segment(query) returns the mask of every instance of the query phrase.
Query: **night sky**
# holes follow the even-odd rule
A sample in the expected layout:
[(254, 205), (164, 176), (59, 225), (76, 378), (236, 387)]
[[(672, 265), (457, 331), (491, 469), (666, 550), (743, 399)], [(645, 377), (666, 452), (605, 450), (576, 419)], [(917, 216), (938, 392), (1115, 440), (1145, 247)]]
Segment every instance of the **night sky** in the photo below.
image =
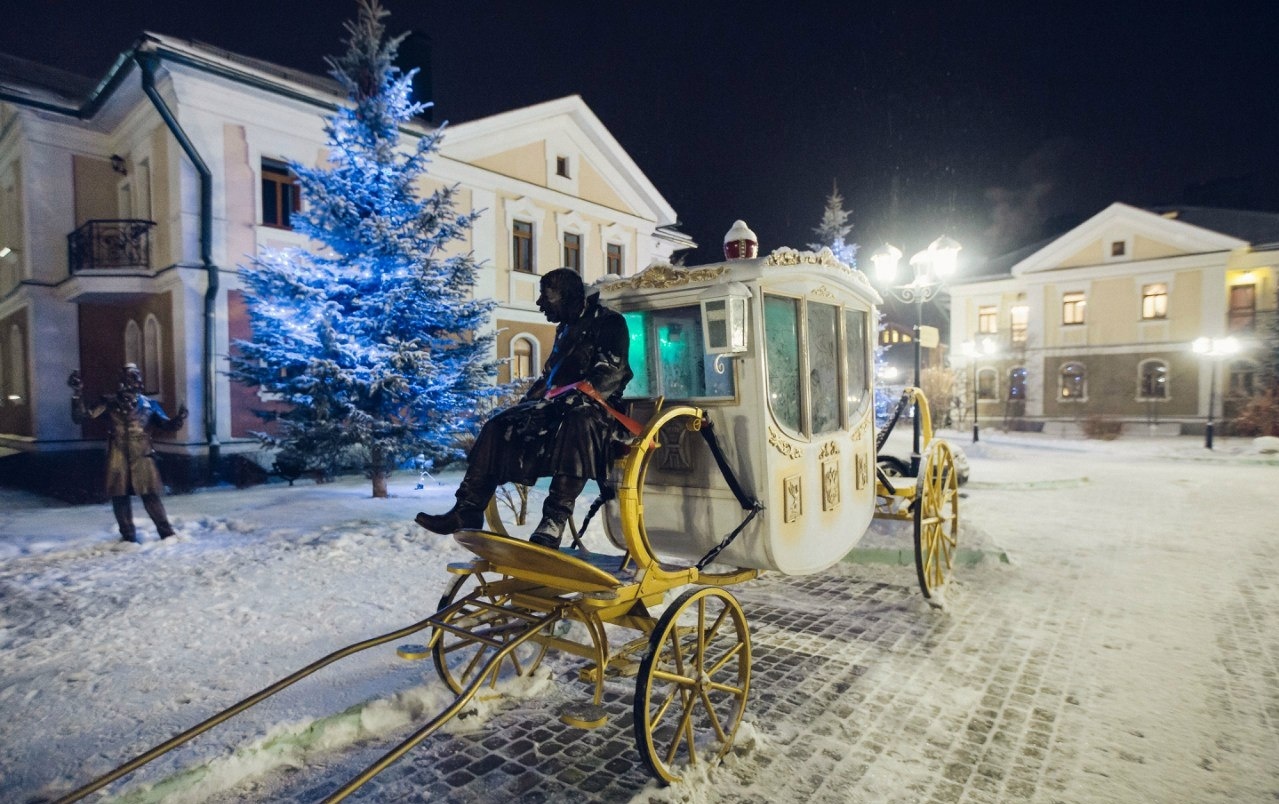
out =
[[(850, 239), (863, 245), (863, 261), (885, 239), (912, 253), (943, 232), (963, 242), (967, 261), (993, 256), (1067, 228), (1117, 200), (1138, 205), (1186, 203), (1279, 210), (1279, 16), (1265, 4), (1043, 4), (912, 3), (600, 2), (513, 3), (388, 0), (390, 31), (420, 30), (432, 39), (435, 119), (459, 122), (574, 93), (580, 94), (680, 215), (684, 230), (702, 245), (689, 264), (719, 259), (722, 234), (740, 217), (758, 233), (762, 250), (809, 245), (834, 181), (855, 224)], [(0, 51), (98, 78), (142, 30), (194, 39), (310, 72), (324, 73), (323, 55), (341, 52), (342, 22), (354, 16), (355, 0), (160, 2), (9, 0), (0, 34)]]

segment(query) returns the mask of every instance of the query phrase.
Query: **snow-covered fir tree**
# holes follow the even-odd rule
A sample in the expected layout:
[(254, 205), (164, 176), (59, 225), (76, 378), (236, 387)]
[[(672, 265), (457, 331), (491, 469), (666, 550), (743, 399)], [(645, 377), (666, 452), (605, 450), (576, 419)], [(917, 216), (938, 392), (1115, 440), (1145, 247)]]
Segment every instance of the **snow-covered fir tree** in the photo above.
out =
[(851, 213), (843, 208), (844, 200), (836, 185), (833, 181), (831, 194), (828, 198), (820, 224), (813, 229), (820, 242), (809, 244), (810, 248), (815, 251), (828, 247), (837, 259), (853, 268), (857, 267), (856, 256), (859, 246), (855, 243), (849, 243), (846, 239), (853, 226), (847, 222)]
[(389, 14), (376, 0), (361, 0), (357, 19), (347, 23), (346, 54), (328, 60), (331, 74), (347, 92), (347, 101), (326, 122), (329, 163), (318, 167), (291, 163), (306, 208), (293, 216), (294, 228), (312, 241), (311, 248), (265, 252), (240, 269), (253, 339), (235, 342), (231, 377), (278, 398), (278, 410), (260, 414), (278, 422), (272, 433), (258, 433), (260, 441), (315, 468), (331, 469), (337, 461), (362, 463), (372, 479), (373, 497), (385, 497), (388, 472), (411, 456), (459, 457), (458, 439), (473, 431), (481, 399), (493, 395), (492, 335), (481, 335), (493, 303), (473, 298), (477, 266), (468, 250), (448, 247), (464, 241), (476, 215), (455, 211), (456, 186), (446, 186), (423, 198), (416, 189), (438, 144), (441, 128), (415, 141), (401, 142), (401, 129), (426, 107), (411, 98), (412, 72), (402, 73), (393, 63), (401, 37), (386, 39), (383, 19)]

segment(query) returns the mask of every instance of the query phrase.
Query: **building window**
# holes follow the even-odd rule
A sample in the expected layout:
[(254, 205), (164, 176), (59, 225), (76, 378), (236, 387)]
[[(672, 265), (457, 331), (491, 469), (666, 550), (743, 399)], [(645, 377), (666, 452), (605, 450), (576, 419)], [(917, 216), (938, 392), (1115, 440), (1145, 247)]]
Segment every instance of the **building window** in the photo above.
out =
[(1085, 314), (1086, 298), (1084, 292), (1070, 292), (1064, 294), (1062, 298), (1062, 325), (1080, 325), (1085, 323)]
[(993, 400), (997, 398), (997, 373), (995, 369), (987, 367), (979, 370), (977, 376), (977, 398), (980, 400)]
[(563, 266), (574, 270), (581, 274), (581, 235), (574, 233), (565, 232), (563, 238)]
[(623, 248), (620, 244), (608, 243), (606, 251), (606, 270), (609, 275), (621, 275), (623, 267)]
[(1230, 288), (1228, 319), (1228, 331), (1233, 332), (1250, 332), (1254, 330), (1256, 314), (1256, 286), (1252, 284), (1235, 285)]
[(1234, 398), (1254, 396), (1257, 388), (1257, 364), (1251, 361), (1241, 360), (1232, 362), (1229, 366), (1229, 383), (1227, 395)]
[(1126, 245), (1125, 241), (1112, 241), (1110, 247), (1111, 257), (1121, 257), (1125, 255), (1126, 251)]
[(1155, 283), (1142, 286), (1142, 319), (1146, 320), (1167, 318), (1168, 292), (1166, 283)]
[(1026, 386), (1028, 374), (1027, 370), (1023, 367), (1014, 367), (1009, 372), (1009, 378), (1008, 399), (1011, 401), (1024, 401), (1026, 397)]
[(1086, 370), (1083, 364), (1075, 362), (1064, 364), (1060, 372), (1060, 389), (1059, 396), (1061, 400), (1074, 401), (1082, 401), (1086, 398), (1087, 386)]
[(570, 167), (569, 158), (564, 156), (556, 156), (556, 175), (566, 178), (570, 178)]
[(146, 393), (159, 398), (161, 387), (161, 338), (160, 325), (155, 315), (148, 315), (145, 320), (143, 328), (143, 352), (141, 365)]
[(262, 209), (262, 223), (267, 226), (288, 229), (292, 228), (291, 221), (293, 214), (301, 210), (301, 194), (296, 179), (285, 163), (263, 158), (261, 166)]
[(517, 220), (513, 222), (512, 261), (513, 270), (526, 273), (533, 273), (535, 269), (533, 255), (533, 226), (531, 222)]
[(522, 336), (514, 338), (511, 342), (511, 353), (510, 368), (512, 381), (528, 379), (533, 377), (537, 351), (536, 346), (531, 338)]
[(9, 376), (5, 402), (13, 404), (22, 404), (25, 398), (26, 390), (26, 365), (22, 330), (15, 324), (10, 327), (7, 359)]
[(1010, 337), (1012, 342), (1017, 343), (1023, 343), (1027, 341), (1028, 333), (1029, 307), (1025, 305), (1019, 305), (1011, 308), (1010, 313)]
[(997, 306), (991, 305), (989, 306), (979, 306), (977, 315), (978, 321), (978, 332), (982, 334), (992, 334), (997, 333)]
[(124, 346), (125, 362), (142, 367), (142, 332), (135, 320), (130, 319), (125, 327), (124, 336)]
[(1166, 400), (1168, 396), (1168, 364), (1161, 360), (1145, 360), (1139, 366), (1139, 399), (1147, 401), (1154, 400)]

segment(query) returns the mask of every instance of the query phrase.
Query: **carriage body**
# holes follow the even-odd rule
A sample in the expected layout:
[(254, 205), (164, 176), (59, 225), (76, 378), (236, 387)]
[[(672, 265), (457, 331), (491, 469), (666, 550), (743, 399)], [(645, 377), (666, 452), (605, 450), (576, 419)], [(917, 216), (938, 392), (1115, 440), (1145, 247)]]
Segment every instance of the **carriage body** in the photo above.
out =
[[(634, 418), (647, 420), (661, 404), (691, 404), (704, 411), (740, 484), (758, 497), (764, 509), (716, 560), (729, 565), (801, 575), (820, 571), (840, 560), (864, 534), (875, 511), (873, 392), (873, 348), (878, 295), (862, 273), (840, 263), (827, 251), (815, 253), (781, 249), (767, 256), (686, 268), (656, 265), (635, 276), (600, 284), (601, 301), (627, 317), (631, 341), (630, 361), (635, 377), (626, 390)], [(688, 428), (671, 427), (647, 465), (641, 525), (654, 554), (679, 561), (696, 561), (743, 521), (743, 508), (707, 449)], [(616, 547), (627, 548), (620, 505), (610, 503), (604, 527)]]

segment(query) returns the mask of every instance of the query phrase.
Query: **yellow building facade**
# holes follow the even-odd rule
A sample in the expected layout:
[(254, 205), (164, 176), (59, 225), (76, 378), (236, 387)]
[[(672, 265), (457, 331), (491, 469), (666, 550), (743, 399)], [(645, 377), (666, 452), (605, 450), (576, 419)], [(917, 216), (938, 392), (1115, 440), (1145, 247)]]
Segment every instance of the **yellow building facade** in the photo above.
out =
[[(1117, 202), (1063, 235), (987, 266), (983, 277), (952, 284), (951, 345), (971, 343), (977, 348), (951, 348), (964, 382), (967, 409), (975, 407), (983, 423), (1071, 432), (1093, 418), (1139, 432), (1194, 432), (1207, 422), (1210, 404), (1215, 418), (1229, 417), (1237, 403), (1256, 388), (1260, 342), (1276, 314), (1276, 273), (1279, 266), (1279, 218), (1278, 214), (1195, 208), (1143, 210)], [(1192, 349), (1197, 338), (1234, 338), (1241, 351), (1230, 357), (1203, 357)]]

